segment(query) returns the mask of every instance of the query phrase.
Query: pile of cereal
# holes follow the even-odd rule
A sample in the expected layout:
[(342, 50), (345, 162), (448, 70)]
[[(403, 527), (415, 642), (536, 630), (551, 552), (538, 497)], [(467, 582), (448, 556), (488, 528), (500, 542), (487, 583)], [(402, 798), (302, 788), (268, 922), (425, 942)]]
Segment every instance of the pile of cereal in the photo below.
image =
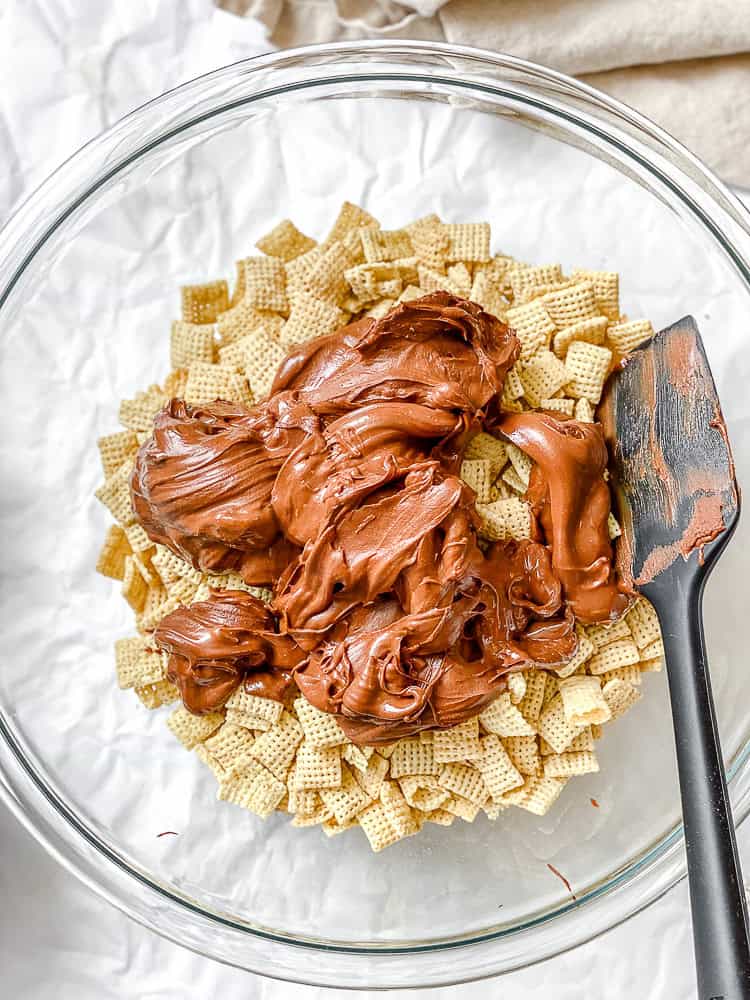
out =
[[(318, 244), (286, 219), (255, 244), (265, 254), (238, 261), (234, 291), (222, 280), (182, 289), (182, 319), (173, 324), (171, 342), (172, 371), (164, 382), (120, 403), (121, 430), (98, 441), (106, 480), (96, 493), (114, 517), (96, 568), (121, 582), (123, 594), (135, 612), (138, 636), (116, 642), (117, 680), (153, 709), (178, 700), (178, 690), (167, 678), (167, 654), (155, 650), (151, 634), (162, 618), (178, 607), (206, 599), (212, 590), (246, 590), (267, 601), (271, 592), (247, 586), (237, 574), (205, 575), (147, 536), (131, 509), (129, 482), (138, 445), (150, 436), (154, 415), (174, 396), (199, 405), (220, 398), (248, 405), (267, 396), (278, 366), (292, 345), (333, 331), (361, 316), (381, 317), (396, 305), (440, 289), (470, 299), (512, 326), (521, 343), (521, 356), (506, 380), (501, 406), (504, 411), (545, 410), (591, 422), (612, 362), (652, 335), (651, 323), (620, 316), (617, 273), (576, 269), (566, 277), (558, 265), (531, 266), (491, 251), (489, 224), (444, 224), (432, 214), (396, 231), (384, 231), (366, 211), (346, 202), (326, 239)], [(557, 670), (529, 670), (509, 674), (507, 690), (476, 717), (447, 730), (426, 731), (385, 746), (358, 746), (347, 739), (334, 717), (318, 710), (299, 694), (284, 704), (237, 690), (220, 711), (196, 717), (180, 706), (166, 720), (177, 739), (212, 769), (219, 783), (218, 796), (265, 817), (276, 811), (291, 813), (294, 826), (320, 825), (328, 836), (359, 825), (376, 851), (418, 831), (425, 821), (449, 826), (457, 817), (471, 822), (482, 810), (491, 819), (513, 804), (541, 816), (555, 801), (570, 777), (599, 770), (594, 746), (604, 724), (620, 716), (639, 699), (642, 673), (661, 669), (663, 648), (656, 613), (642, 597), (613, 625), (578, 626), (579, 642), (575, 657)], [(533, 463), (520, 449), (483, 431), (469, 443), (460, 474), (475, 492), (483, 539), (528, 538), (532, 520), (524, 496)], [(619, 525), (610, 517), (610, 537), (619, 535)]]

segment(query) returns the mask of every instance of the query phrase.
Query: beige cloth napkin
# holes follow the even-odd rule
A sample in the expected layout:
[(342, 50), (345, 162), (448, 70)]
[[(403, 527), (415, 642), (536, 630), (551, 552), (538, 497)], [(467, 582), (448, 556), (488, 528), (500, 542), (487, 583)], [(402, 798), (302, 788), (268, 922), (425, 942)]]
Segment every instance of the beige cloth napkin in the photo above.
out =
[(225, 9), (259, 19), (266, 26), (271, 44), (284, 47), (334, 40), (373, 37), (443, 40), (501, 51), (545, 64), (578, 77), (645, 113), (693, 150), (727, 181), (750, 189), (750, 0), (400, 0), (217, 0)]

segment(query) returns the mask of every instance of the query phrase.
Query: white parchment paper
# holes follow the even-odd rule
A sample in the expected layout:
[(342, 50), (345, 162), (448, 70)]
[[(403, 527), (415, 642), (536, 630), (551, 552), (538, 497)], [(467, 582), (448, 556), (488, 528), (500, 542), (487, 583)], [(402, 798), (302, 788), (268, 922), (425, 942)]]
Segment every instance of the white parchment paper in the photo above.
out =
[[(562, 195), (548, 198), (558, 170), (544, 170), (544, 140), (517, 142), (517, 160), (505, 167), (496, 160), (496, 138), (462, 115), (460, 141), (475, 152), (460, 168), (439, 156), (442, 141), (456, 141), (456, 120), (449, 108), (432, 118), (419, 184), (400, 170), (391, 121), (385, 112), (373, 125), (379, 149), (394, 149), (390, 166), (373, 171), (366, 148), (358, 147), (354, 171), (321, 183), (305, 166), (318, 145), (321, 157), (344, 123), (356, 132), (356, 120), (302, 112), (268, 135), (251, 164), (282, 164), (273, 192), (261, 205), (241, 185), (226, 200), (225, 172), (215, 168), (218, 147), (223, 163), (242, 167), (242, 134), (228, 134), (194, 149), (186, 169), (166, 170), (151, 188), (154, 198), (153, 225), (136, 193), (109, 216), (93, 222), (11, 335), (12, 352), (3, 358), (2, 389), (13, 404), (32, 392), (22, 424), (27, 448), (1, 451), (10, 497), (29, 506), (4, 509), (9, 552), (26, 561), (31, 572), (32, 592), (13, 582), (13, 559), (4, 568), (4, 626), (16, 655), (23, 649), (29, 676), (11, 675), (21, 723), (101, 824), (116, 830), (153, 869), (225, 900), (235, 890), (196, 856), (154, 834), (163, 829), (190, 829), (197, 842), (221, 839), (226, 861), (246, 864), (248, 878), (261, 875), (236, 847), (237, 815), (229, 806), (216, 812), (207, 776), (189, 767), (162, 726), (113, 688), (89, 686), (96, 698), (70, 701), (66, 676), (58, 670), (43, 684), (39, 671), (64, 648), (62, 661), (71, 671), (107, 669), (112, 633), (126, 634), (129, 613), (107, 581), (90, 582), (91, 560), (107, 518), (88, 498), (97, 478), (93, 439), (114, 427), (115, 400), (165, 371), (168, 322), (176, 299), (164, 290), (171, 282), (226, 274), (234, 258), (282, 213), (320, 236), (337, 200), (346, 196), (364, 199), (388, 226), (433, 209), (454, 220), (491, 217), (504, 249), (530, 260), (617, 267), (622, 272), (626, 308), (663, 324), (690, 310), (714, 336), (713, 361), (730, 419), (740, 430), (749, 413), (743, 394), (732, 391), (748, 374), (741, 338), (746, 332), (731, 294), (732, 276), (677, 227), (670, 260), (663, 259), (665, 227), (676, 224), (664, 211), (634, 187), (613, 197), (608, 171), (586, 163), (572, 149), (564, 163), (586, 190), (586, 208)], [(107, 124), (143, 97), (263, 44), (251, 25), (214, 12), (209, 3), (156, 3), (134, 13), (128, 3), (106, 13), (94, 4), (73, 14), (61, 4), (9, 4), (4, 38), (0, 140), (8, 147), (2, 197), (9, 206), (31, 178), (48, 172), (50, 133), (61, 151)], [(312, 996), (312, 991), (272, 985), (210, 964), (149, 936), (79, 889), (13, 830), (3, 844), (3, 886), (18, 905), (5, 908), (1, 918), (3, 965), (15, 979), (16, 996)], [(529, 864), (556, 856), (549, 848), (554, 839), (560, 851), (574, 838), (587, 839), (583, 876), (596, 856), (604, 867), (609, 850), (624, 849), (651, 823), (655, 830), (677, 799), (653, 803), (651, 819), (637, 813), (637, 791), (645, 784), (661, 791), (671, 787), (671, 737), (667, 728), (649, 746), (649, 758), (636, 751), (644, 730), (657, 734), (664, 719), (665, 685), (655, 677), (645, 701), (603, 745), (603, 774), (579, 783), (579, 793), (541, 824), (513, 816), (512, 865), (523, 869), (541, 893)], [(687, 997), (691, 980), (683, 891), (600, 942), (502, 982), (507, 995)], [(708, 616), (730, 626), (712, 649), (720, 699), (730, 731), (739, 736), (743, 721), (741, 665), (730, 663), (742, 620), (741, 601), (732, 583), (744, 566), (741, 552), (725, 568), (710, 596)], [(463, 898), (483, 892), (480, 872), (470, 873), (466, 863), (488, 824), (451, 832), (454, 866), (448, 873), (452, 890)], [(30, 493), (30, 468), (44, 486), (60, 488), (60, 471), (73, 499), (63, 520), (36, 522), (32, 532), (28, 515), (50, 509)], [(242, 827), (252, 844), (258, 836), (259, 865), (282, 864), (286, 842), (280, 825)], [(103, 273), (117, 274), (122, 294), (101, 297), (93, 288), (81, 295), (74, 276), (96, 256)], [(636, 756), (637, 779), (619, 790), (615, 804), (592, 823), (588, 795), (613, 803), (612, 784), (629, 755)], [(327, 917), (345, 919), (345, 877), (340, 887), (327, 882)], [(161, 792), (147, 799), (131, 781), (134, 769), (145, 767)], [(49, 373), (41, 385), (23, 376), (31, 359), (41, 355)], [(388, 933), (398, 923), (403, 900), (387, 909), (375, 932)], [(636, 939), (641, 953), (650, 948), (642, 975), (627, 957)], [(496, 986), (446, 991), (446, 995), (496, 996)], [(634, 247), (622, 219), (636, 219), (643, 239)], [(34, 576), (43, 548), (55, 574)], [(353, 868), (371, 863), (357, 848), (349, 856)], [(96, 711), (99, 725), (82, 732), (82, 718)], [(266, 910), (267, 921), (306, 916)], [(235, 892), (237, 905), (266, 903)], [(156, 209), (174, 205), (170, 226)], [(446, 843), (440, 829), (424, 851)], [(42, 606), (33, 620), (25, 611), (35, 599)], [(52, 328), (50, 309), (52, 291), (59, 306)], [(502, 858), (494, 875), (512, 870)], [(419, 134), (415, 118), (404, 136)], [(55, 895), (65, 897), (55, 919)], [(113, 330), (116, 350), (105, 340)]]

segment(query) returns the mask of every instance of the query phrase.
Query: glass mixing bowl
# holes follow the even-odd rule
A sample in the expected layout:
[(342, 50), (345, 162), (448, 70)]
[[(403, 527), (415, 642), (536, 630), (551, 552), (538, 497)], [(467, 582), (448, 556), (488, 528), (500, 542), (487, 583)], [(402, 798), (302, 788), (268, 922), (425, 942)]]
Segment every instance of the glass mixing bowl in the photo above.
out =
[[(93, 571), (108, 515), (91, 496), (100, 479), (96, 437), (116, 429), (117, 402), (166, 374), (169, 323), (178, 313), (178, 285), (224, 275), (280, 217), (290, 216), (305, 231), (322, 237), (343, 198), (360, 202), (391, 228), (433, 210), (449, 221), (491, 220), (495, 247), (531, 262), (614, 269), (620, 271), (623, 310), (664, 326), (687, 312), (697, 317), (719, 385), (741, 480), (750, 466), (747, 329), (750, 312), (750, 228), (745, 210), (697, 160), (644, 118), (565, 76), (511, 58), (449, 46), (405, 42), (322, 46), (250, 59), (191, 82), (139, 109), (77, 153), (32, 196), (0, 234), (3, 433), (3, 665), (0, 673), (0, 774), (3, 796), (34, 837), (91, 887), (144, 925), (205, 955), (274, 977), (334, 986), (420, 986), (464, 981), (516, 968), (576, 946), (651, 902), (685, 874), (673, 742), (664, 674), (647, 676), (638, 708), (607, 730), (599, 746), (602, 772), (570, 782), (552, 812), (542, 819), (511, 809), (497, 820), (432, 828), (375, 856), (357, 831), (333, 840), (277, 817), (265, 823), (215, 798), (212, 774), (174, 742), (161, 712), (150, 713), (115, 685), (111, 641), (133, 629), (130, 613), (113, 584)], [(736, 817), (747, 815), (750, 675), (745, 668), (745, 581), (750, 573), (750, 530), (745, 522), (716, 571), (706, 598), (706, 622), (716, 697)], [(574, 899), (547, 864), (571, 881)]]

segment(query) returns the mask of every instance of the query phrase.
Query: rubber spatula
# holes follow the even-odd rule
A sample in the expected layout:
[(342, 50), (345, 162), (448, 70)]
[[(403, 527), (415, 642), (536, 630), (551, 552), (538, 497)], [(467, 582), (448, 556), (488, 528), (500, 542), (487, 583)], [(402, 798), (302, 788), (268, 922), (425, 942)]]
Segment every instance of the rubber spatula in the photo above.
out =
[(685, 837), (699, 997), (703, 1000), (737, 1000), (750, 997), (750, 950), (747, 911), (726, 784), (707, 661), (702, 620), (702, 598), (705, 581), (730, 538), (739, 516), (739, 498), (732, 458), (715, 386), (695, 321), (686, 316), (634, 352), (610, 380), (598, 413), (613, 460), (612, 485), (623, 530), (616, 554), (620, 570), (656, 608), (662, 629), (672, 710)]

